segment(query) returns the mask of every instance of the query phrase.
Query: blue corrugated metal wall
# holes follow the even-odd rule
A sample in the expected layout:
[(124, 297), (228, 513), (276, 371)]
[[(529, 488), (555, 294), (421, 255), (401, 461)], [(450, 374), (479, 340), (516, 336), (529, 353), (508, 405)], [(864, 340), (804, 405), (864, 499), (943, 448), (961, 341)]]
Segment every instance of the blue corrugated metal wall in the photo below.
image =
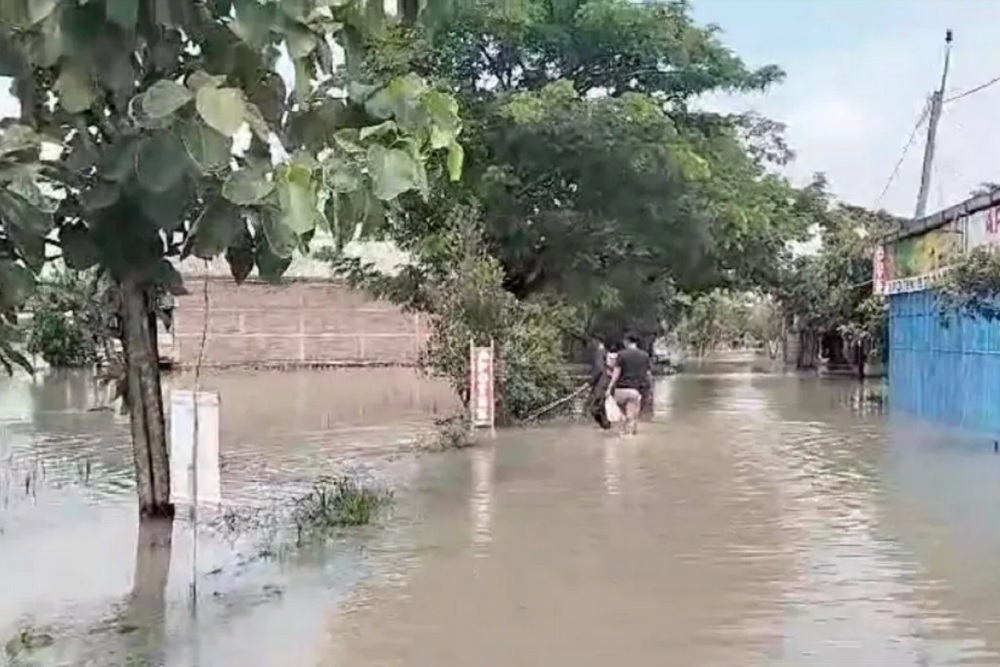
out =
[(944, 325), (932, 290), (890, 296), (889, 398), (893, 410), (901, 410), (929, 420), (992, 434), (1000, 434), (1000, 323), (967, 316), (950, 316)]

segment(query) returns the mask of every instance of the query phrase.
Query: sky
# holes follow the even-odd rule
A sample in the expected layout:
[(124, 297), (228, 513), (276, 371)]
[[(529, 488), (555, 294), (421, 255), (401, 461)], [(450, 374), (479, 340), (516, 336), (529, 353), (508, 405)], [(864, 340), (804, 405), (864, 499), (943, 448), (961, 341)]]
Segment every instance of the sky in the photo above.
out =
[[(813, 172), (825, 172), (837, 197), (867, 207), (879, 206), (899, 215), (913, 216), (926, 131), (921, 130), (884, 198), (879, 200), (931, 91), (940, 84), (946, 28), (955, 32), (947, 90), (953, 95), (1000, 76), (1000, 3), (987, 0), (693, 0), (694, 15), (699, 22), (717, 24), (723, 29), (722, 40), (750, 65), (777, 64), (787, 72), (786, 82), (762, 95), (712, 99), (710, 103), (731, 111), (754, 110), (787, 124), (787, 138), (798, 156), (786, 173), (797, 183), (807, 182)], [(959, 203), (982, 181), (1000, 181), (1000, 84), (945, 105), (938, 133), (935, 167), (929, 194), (928, 213)]]

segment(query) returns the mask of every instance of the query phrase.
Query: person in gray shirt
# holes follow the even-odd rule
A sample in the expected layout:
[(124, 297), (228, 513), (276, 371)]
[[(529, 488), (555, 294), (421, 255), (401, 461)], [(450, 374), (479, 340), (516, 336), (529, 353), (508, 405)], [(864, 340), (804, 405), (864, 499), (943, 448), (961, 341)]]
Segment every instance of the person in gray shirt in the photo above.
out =
[(638, 347), (639, 341), (637, 336), (631, 334), (626, 337), (625, 348), (617, 354), (616, 364), (606, 394), (613, 397), (623, 412), (625, 417), (622, 423), (622, 435), (636, 435), (638, 428), (638, 421), (641, 408), (643, 390), (652, 384), (652, 367), (650, 355)]

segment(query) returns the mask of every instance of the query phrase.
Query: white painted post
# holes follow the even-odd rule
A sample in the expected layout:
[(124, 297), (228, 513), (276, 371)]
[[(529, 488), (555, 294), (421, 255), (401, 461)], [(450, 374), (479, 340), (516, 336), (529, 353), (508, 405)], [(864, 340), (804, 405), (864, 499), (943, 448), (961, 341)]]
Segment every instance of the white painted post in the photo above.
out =
[(470, 338), (470, 397), (469, 404), (473, 435), (476, 427), (490, 427), (491, 435), (495, 436), (495, 361), (494, 356), (495, 344), (491, 339), (489, 347), (477, 347)]
[(192, 600), (192, 613), (196, 615), (197, 601), (198, 534), (197, 529), (199, 504), (221, 505), (221, 490), (219, 456), (220, 424), (220, 402), (218, 393), (198, 391), (174, 390), (171, 394), (171, 418), (170, 437), (171, 495), (175, 502), (186, 502), (190, 504), (192, 531), (192, 555), (190, 588)]

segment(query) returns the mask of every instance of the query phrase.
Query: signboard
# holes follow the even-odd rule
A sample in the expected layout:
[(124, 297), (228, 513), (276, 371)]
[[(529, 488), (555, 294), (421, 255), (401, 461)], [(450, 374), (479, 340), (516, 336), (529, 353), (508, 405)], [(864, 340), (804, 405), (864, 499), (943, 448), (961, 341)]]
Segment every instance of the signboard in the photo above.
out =
[(880, 295), (885, 293), (886, 271), (886, 257), (885, 246), (881, 244), (875, 247), (873, 254), (873, 294)]
[(929, 231), (923, 234), (898, 240), (886, 250), (884, 268), (885, 276), (883, 292), (887, 294), (894, 294), (917, 291), (927, 289), (956, 258), (963, 251), (964, 237), (960, 220), (947, 226)]
[(175, 390), (170, 393), (170, 448), (171, 496), (176, 502), (191, 503), (196, 497), (199, 504), (221, 504), (221, 492), (219, 454), (220, 426), (220, 406), (219, 393), (198, 391), (198, 437), (196, 443), (194, 436), (195, 395), (193, 391)]
[(990, 246), (1000, 244), (1000, 205), (996, 205), (976, 212), (965, 218), (966, 234), (966, 250), (982, 246)]
[(495, 424), (494, 375), (494, 347), (493, 343), (486, 347), (478, 347), (470, 340), (470, 403), (471, 419), (473, 427), (479, 427), (484, 426), (493, 428)]

